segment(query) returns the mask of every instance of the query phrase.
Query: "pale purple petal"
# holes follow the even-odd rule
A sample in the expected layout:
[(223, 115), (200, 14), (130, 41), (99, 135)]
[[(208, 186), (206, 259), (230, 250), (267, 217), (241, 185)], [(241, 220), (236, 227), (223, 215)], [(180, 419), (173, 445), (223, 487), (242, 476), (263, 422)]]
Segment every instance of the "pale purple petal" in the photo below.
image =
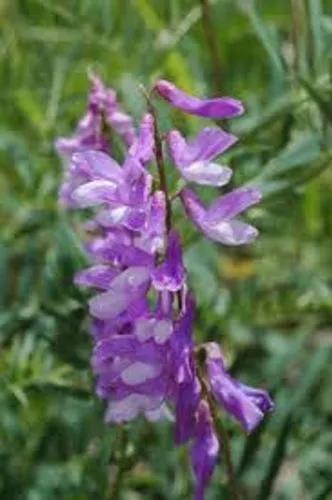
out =
[(225, 245), (234, 245), (234, 246), (250, 244), (256, 239), (259, 233), (255, 227), (237, 220), (225, 221), (223, 220), (214, 224), (204, 222), (201, 227), (203, 233), (209, 238)]
[(116, 200), (116, 196), (117, 184), (112, 181), (104, 180), (96, 180), (80, 185), (72, 194), (72, 198), (77, 205), (82, 208), (86, 207), (90, 207), (99, 204), (103, 203), (112, 202)]
[(206, 209), (202, 202), (196, 193), (188, 188), (184, 188), (180, 193), (180, 197), (186, 212), (189, 218), (201, 229), (201, 223), (205, 217)]
[(134, 386), (142, 383), (146, 381), (154, 378), (160, 375), (161, 371), (161, 365), (145, 363), (141, 361), (135, 361), (124, 369), (121, 373), (121, 379), (125, 384)]
[(110, 401), (105, 417), (105, 422), (115, 422), (117, 423), (130, 421), (137, 417), (140, 413), (151, 412), (158, 409), (162, 403), (162, 399), (157, 397), (153, 397), (145, 395), (132, 393), (134, 394), (129, 395), (123, 399), (118, 401)]
[(121, 314), (126, 311), (131, 301), (130, 296), (125, 292), (120, 292), (111, 290), (109, 291), (98, 295), (92, 298), (89, 302), (90, 313), (95, 317), (101, 319), (106, 320), (106, 319), (110, 320), (115, 318)]
[(221, 119), (230, 118), (241, 115), (244, 111), (242, 103), (236, 99), (228, 97), (199, 99), (199, 98), (192, 96), (179, 89), (171, 82), (164, 80), (159, 80), (155, 86), (156, 91), (173, 106), (182, 110), (188, 113), (213, 119)]
[(118, 163), (108, 155), (100, 151), (88, 150), (83, 152), (77, 152), (72, 156), (70, 168), (73, 174), (77, 175), (78, 174), (85, 175), (87, 179), (93, 180), (96, 179), (106, 179), (117, 183), (121, 181), (122, 177), (122, 170)]
[(144, 267), (137, 266), (129, 268), (121, 273), (113, 280), (108, 291), (92, 298), (89, 303), (90, 307), (90, 311), (92, 315), (100, 319), (113, 319), (126, 311), (134, 300), (139, 298), (138, 295), (146, 293), (150, 276), (149, 270)]
[(104, 290), (107, 290), (113, 280), (119, 273), (119, 271), (106, 265), (96, 265), (89, 268), (81, 271), (76, 274), (74, 280), (75, 284), (79, 286), (86, 287), (93, 287)]
[(229, 167), (220, 165), (216, 163), (202, 161), (198, 161), (191, 164), (186, 167), (181, 168), (181, 173), (184, 179), (188, 181), (203, 185), (210, 185), (220, 187), (228, 183), (232, 176), (232, 171)]
[(146, 410), (145, 412), (145, 416), (148, 421), (152, 422), (156, 422), (162, 420), (167, 420), (171, 422), (175, 421), (174, 420), (174, 417), (171, 411), (165, 403), (162, 403), (158, 408), (151, 410)]
[(129, 155), (127, 157), (123, 166), (123, 182), (120, 186), (119, 192), (121, 197), (120, 200), (129, 205), (136, 205), (134, 206), (145, 204), (148, 202), (152, 186), (152, 176), (143, 168), (141, 163), (135, 158)]
[(216, 127), (211, 127), (209, 128), (205, 128), (191, 141), (187, 143), (179, 131), (175, 130), (171, 131), (168, 135), (168, 142), (172, 158), (176, 165), (185, 167), (195, 162), (200, 161), (210, 162), (230, 148), (237, 140), (235, 136)]
[(206, 212), (205, 221), (208, 222), (217, 222), (221, 220), (229, 220), (241, 213), (251, 206), (258, 203), (262, 197), (261, 192), (256, 188), (243, 187), (232, 191), (220, 197), (215, 201), (212, 204)]
[(173, 331), (173, 326), (171, 320), (165, 319), (159, 319), (155, 317), (150, 317), (146, 318), (138, 318), (135, 325), (134, 333), (140, 342), (144, 342), (152, 338), (158, 344), (163, 344), (168, 341)]
[(253, 188), (243, 188), (232, 192), (216, 200), (209, 209), (205, 208), (197, 194), (185, 187), (181, 192), (180, 196), (186, 212), (189, 217), (194, 223), (208, 238), (226, 245), (238, 245), (249, 244), (257, 237), (258, 233), (257, 229), (250, 225), (235, 219), (231, 219), (232, 216), (243, 211), (249, 206), (258, 202), (260, 198), (260, 194), (258, 190)]
[(127, 114), (119, 110), (108, 112), (106, 117), (107, 121), (116, 131), (123, 140), (125, 144), (129, 147), (135, 142), (136, 138), (136, 132), (133, 123), (133, 119)]

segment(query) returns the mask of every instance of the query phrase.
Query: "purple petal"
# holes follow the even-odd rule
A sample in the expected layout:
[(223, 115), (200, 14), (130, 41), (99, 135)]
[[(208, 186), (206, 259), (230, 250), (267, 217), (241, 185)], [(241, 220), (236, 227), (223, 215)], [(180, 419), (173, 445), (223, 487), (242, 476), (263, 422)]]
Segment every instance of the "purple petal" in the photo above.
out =
[(115, 242), (113, 239), (109, 240), (101, 239), (93, 242), (88, 249), (89, 253), (96, 259), (100, 261), (109, 263), (117, 267), (119, 266), (123, 267), (134, 266), (136, 265), (149, 267), (153, 265), (154, 260), (154, 256), (141, 249), (129, 244)]
[(87, 150), (87, 151), (75, 153), (72, 158), (71, 163), (71, 171), (77, 175), (79, 173), (84, 175), (91, 180), (102, 179), (106, 179), (117, 183), (121, 181), (122, 177), (122, 170), (118, 163), (109, 156), (101, 151)]
[(210, 162), (220, 155), (232, 146), (237, 140), (235, 136), (226, 132), (219, 128), (215, 127), (205, 128), (197, 135), (195, 139), (188, 143), (185, 140), (182, 136), (179, 131), (175, 130), (171, 131), (168, 135), (168, 142), (173, 160), (176, 165), (184, 167), (199, 161), (206, 162)]
[(119, 271), (106, 265), (97, 265), (81, 271), (76, 274), (74, 280), (75, 284), (79, 286), (86, 287), (93, 287), (104, 290), (107, 290), (113, 280), (119, 273)]
[(154, 152), (154, 122), (152, 114), (146, 114), (143, 118), (141, 123), (139, 135), (136, 141), (132, 145), (129, 150), (129, 154), (135, 157), (145, 165), (153, 158)]
[(195, 500), (204, 500), (204, 492), (210, 480), (217, 461), (220, 446), (214, 427), (213, 421), (208, 404), (205, 400), (202, 400), (199, 405), (195, 433), (195, 437), (191, 452), (192, 463), (196, 479), (196, 483)]
[(136, 132), (133, 123), (133, 119), (127, 114), (119, 110), (113, 111), (107, 114), (107, 120), (109, 124), (113, 127), (123, 140), (128, 147), (134, 143), (136, 139)]
[(175, 437), (175, 441), (178, 445), (186, 442), (193, 437), (195, 429), (195, 416), (201, 395), (201, 391), (200, 384), (195, 376), (192, 380), (186, 383), (182, 383), (178, 385), (176, 399), (176, 418)]
[(243, 385), (234, 379), (227, 373), (221, 351), (218, 345), (214, 343), (209, 343), (206, 347), (208, 355), (206, 363), (208, 375), (211, 387), (215, 397), (228, 413), (238, 420), (247, 432), (251, 432), (261, 421), (264, 417), (265, 413), (273, 409), (273, 404), (268, 394), (264, 391), (251, 388)]
[(228, 97), (205, 99), (200, 99), (190, 95), (179, 89), (173, 84), (165, 80), (159, 80), (155, 86), (156, 91), (173, 106), (191, 114), (214, 119), (220, 119), (231, 118), (242, 114), (244, 110), (242, 103), (235, 99)]
[(103, 203), (110, 202), (116, 200), (116, 196), (117, 184), (112, 181), (104, 180), (96, 180), (80, 185), (72, 194), (72, 198), (77, 205), (83, 208), (92, 206)]
[(173, 332), (173, 326), (171, 320), (167, 319), (158, 319), (154, 317), (147, 318), (140, 318), (136, 321), (134, 333), (140, 342), (144, 342), (152, 338), (158, 344), (163, 344), (168, 341)]
[(252, 226), (237, 220), (228, 220), (231, 216), (242, 211), (249, 206), (259, 201), (260, 195), (258, 189), (245, 188), (239, 189), (217, 199), (207, 211), (196, 193), (186, 188), (179, 194), (187, 214), (198, 228), (209, 238), (215, 241), (228, 245), (238, 245), (249, 244), (257, 237), (258, 233), (257, 229)]
[(138, 247), (147, 252), (153, 254), (157, 251), (163, 249), (166, 230), (166, 207), (165, 196), (162, 191), (155, 191), (151, 196), (149, 201), (146, 220), (146, 224), (144, 230), (139, 237), (135, 239), (135, 243)]
[(185, 277), (185, 271), (182, 260), (182, 250), (179, 235), (174, 231), (170, 231), (168, 238), (168, 244), (165, 262), (155, 269), (152, 274), (152, 283), (155, 288), (160, 291), (167, 290), (173, 292), (175, 292), (181, 289), (184, 283)]
[(220, 197), (214, 202), (212, 204), (206, 212), (205, 221), (209, 223), (217, 222), (223, 220), (229, 220), (241, 213), (251, 206), (258, 203), (262, 197), (261, 192), (256, 188), (240, 188)]
[(230, 221), (223, 221), (213, 224), (204, 222), (201, 227), (203, 233), (209, 238), (225, 245), (232, 245), (236, 246), (249, 244), (253, 242), (259, 234), (256, 228), (243, 222), (236, 220)]
[(138, 298), (137, 295), (146, 293), (148, 284), (150, 278), (150, 274), (148, 268), (137, 266), (129, 268), (117, 276), (112, 282), (110, 288), (107, 292), (98, 295), (89, 301), (90, 311), (92, 315), (100, 319), (114, 319), (120, 315), (128, 309), (131, 302)]
[(119, 192), (121, 197), (121, 201), (129, 205), (139, 205), (146, 204), (148, 201), (152, 185), (152, 176), (148, 174), (137, 159), (128, 155), (123, 167), (123, 174), (124, 178), (123, 182), (120, 186)]
[(232, 176), (232, 170), (228, 167), (220, 165), (216, 163), (207, 162), (203, 161), (198, 161), (180, 169), (183, 176), (187, 181), (203, 185), (210, 185), (218, 187), (222, 186), (228, 183)]
[(156, 411), (162, 403), (162, 399), (159, 397), (153, 397), (134, 393), (122, 399), (122, 400), (110, 402), (105, 417), (105, 422), (115, 422), (117, 423), (130, 421), (137, 417), (141, 413)]
[(196, 225), (201, 229), (201, 224), (204, 218), (206, 213), (206, 209), (197, 194), (193, 191), (185, 187), (180, 193), (180, 197), (186, 212), (188, 216), (194, 223)]

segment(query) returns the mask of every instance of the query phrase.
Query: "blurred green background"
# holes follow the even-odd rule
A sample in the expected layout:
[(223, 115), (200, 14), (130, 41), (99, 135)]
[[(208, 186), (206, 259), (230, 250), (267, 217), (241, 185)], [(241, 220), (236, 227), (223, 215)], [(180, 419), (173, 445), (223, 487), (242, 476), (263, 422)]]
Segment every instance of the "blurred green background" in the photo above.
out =
[[(225, 249), (205, 241), (185, 222), (181, 223), (187, 240), (186, 260), (199, 303), (196, 336), (222, 343), (233, 372), (247, 383), (269, 388), (277, 402), (277, 410), (255, 434), (248, 438), (230, 419), (224, 420), (232, 439), (232, 450), (238, 478), (246, 499), (317, 500), (332, 498), (332, 348), (331, 337), (332, 299), (332, 161), (331, 138), (332, 104), (332, 3), (327, 0), (218, 0), (211, 2), (212, 27), (207, 28), (199, 0), (0, 0), (1, 41), (0, 46), (0, 195), (1, 199), (0, 288), (0, 499), (54, 500), (116, 499), (114, 481), (118, 481), (120, 499), (187, 500), (192, 496), (192, 478), (186, 451), (173, 447), (171, 424), (148, 424), (141, 419), (124, 429), (129, 442), (123, 447), (116, 429), (103, 423), (104, 405), (94, 397), (89, 362), (91, 346), (86, 318), (86, 296), (72, 285), (72, 274), (85, 264), (77, 229), (79, 218), (60, 212), (56, 202), (62, 168), (53, 150), (54, 137), (70, 134), (85, 108), (88, 87), (87, 70), (97, 70), (118, 91), (126, 109), (138, 119), (145, 105), (138, 89), (140, 82), (149, 87), (159, 77), (165, 77), (193, 93), (211, 95), (218, 91), (244, 100), (248, 113), (229, 125), (242, 139), (228, 160), (235, 170), (235, 184), (250, 182), (261, 185), (265, 196), (260, 206), (251, 210), (248, 218), (261, 229), (260, 239), (249, 249)], [(195, 133), (203, 123), (160, 105), (161, 127), (166, 130), (172, 119), (185, 133)], [(208, 500), (228, 499), (224, 466), (220, 463), (207, 496)], [(117, 474), (119, 461), (126, 467), (123, 475)]]

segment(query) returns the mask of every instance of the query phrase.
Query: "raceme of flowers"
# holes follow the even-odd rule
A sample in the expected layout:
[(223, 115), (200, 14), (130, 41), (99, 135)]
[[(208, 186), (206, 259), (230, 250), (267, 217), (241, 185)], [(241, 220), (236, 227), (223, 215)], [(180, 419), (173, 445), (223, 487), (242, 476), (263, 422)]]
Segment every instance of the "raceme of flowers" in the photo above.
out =
[[(159, 169), (163, 169), (162, 159), (156, 153), (161, 147), (154, 110), (144, 116), (137, 132), (132, 119), (120, 108), (114, 90), (106, 88), (98, 76), (93, 76), (87, 114), (80, 121), (73, 137), (57, 139), (56, 147), (63, 160), (65, 172), (60, 194), (60, 203), (71, 208), (94, 207), (93, 217), (86, 226), (90, 237), (86, 247), (92, 265), (75, 276), (76, 285), (93, 288), (94, 294), (89, 303), (93, 341), (92, 367), (96, 377), (96, 393), (107, 402), (106, 422), (127, 422), (142, 414), (151, 422), (164, 418), (175, 421), (175, 440), (178, 444), (190, 442), (192, 463), (196, 481), (196, 500), (202, 500), (222, 446), (217, 435), (214, 406), (219, 405), (248, 432), (253, 430), (274, 406), (265, 390), (252, 388), (237, 381), (229, 374), (221, 348), (215, 341), (197, 346), (193, 337), (195, 302), (193, 292), (188, 289), (186, 271), (183, 262), (181, 236), (171, 224), (171, 205), (165, 181), (152, 178), (150, 166), (157, 161)], [(199, 185), (219, 187), (228, 184), (233, 170), (216, 162), (218, 157), (236, 143), (237, 137), (215, 126), (205, 128), (193, 139), (188, 140), (176, 129), (164, 136), (171, 161), (186, 185), (179, 194), (186, 215), (204, 236), (225, 245), (243, 245), (251, 243), (257, 236), (257, 229), (238, 218), (246, 209), (260, 201), (260, 192), (254, 187), (241, 187), (219, 197), (209, 206), (205, 206), (191, 185)], [(243, 113), (243, 103), (231, 98), (200, 99), (187, 94), (168, 81), (159, 80), (154, 87), (154, 93), (184, 112), (212, 119), (232, 118)], [(110, 139), (115, 133), (122, 139), (126, 152), (121, 166), (112, 156), (112, 145)]]

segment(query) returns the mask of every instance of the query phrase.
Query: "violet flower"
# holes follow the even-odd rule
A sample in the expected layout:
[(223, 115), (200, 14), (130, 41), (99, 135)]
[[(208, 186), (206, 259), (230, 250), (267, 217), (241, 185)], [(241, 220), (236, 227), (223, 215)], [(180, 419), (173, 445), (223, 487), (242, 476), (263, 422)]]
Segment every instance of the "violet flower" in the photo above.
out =
[(230, 97), (200, 99), (190, 95), (179, 89), (172, 83), (165, 80), (159, 80), (154, 87), (161, 97), (168, 101), (171, 105), (184, 111), (190, 114), (196, 115), (213, 119), (222, 119), (231, 118), (243, 114), (244, 108), (240, 101)]
[(64, 206), (71, 207), (76, 206), (71, 197), (72, 192), (77, 186), (78, 176), (71, 171), (67, 169), (67, 164), (74, 153), (91, 150), (111, 153), (111, 147), (105, 125), (116, 131), (124, 141), (126, 147), (131, 146), (136, 140), (136, 133), (133, 124), (132, 118), (121, 110), (118, 103), (115, 91), (105, 87), (101, 79), (96, 75), (91, 75), (91, 89), (88, 102), (88, 108), (86, 113), (79, 122), (76, 130), (73, 136), (58, 138), (55, 142), (55, 148), (64, 161), (65, 172), (64, 177), (65, 180), (60, 190), (60, 201)]
[[(197, 347), (193, 334), (195, 314), (195, 299), (188, 287), (180, 233), (166, 222), (171, 204), (163, 179), (158, 185), (149, 170), (161, 141), (156, 132), (154, 111), (144, 116), (138, 132), (134, 129), (132, 119), (120, 110), (114, 91), (106, 88), (98, 77), (93, 77), (88, 110), (72, 138), (57, 140), (56, 147), (61, 156), (66, 158), (64, 183), (60, 192), (60, 200), (72, 208), (93, 210), (92, 219), (85, 225), (91, 239), (85, 245), (92, 266), (76, 274), (75, 283), (79, 286), (91, 288), (93, 294), (89, 302), (93, 351), (91, 362), (96, 378), (96, 394), (107, 402), (105, 421), (114, 423), (127, 422), (141, 415), (151, 421), (175, 419), (175, 440), (176, 444), (191, 443), (191, 459), (196, 481), (195, 500), (202, 500), (215, 466), (222, 443), (216, 433), (216, 408), (212, 407), (217, 403), (249, 433), (274, 406), (265, 390), (255, 389), (238, 382), (229, 375), (219, 346), (212, 342)], [(238, 215), (261, 199), (257, 188), (239, 188), (216, 199), (209, 207), (205, 207), (195, 192), (186, 187), (179, 193), (186, 213), (203, 234), (210, 239), (228, 245), (248, 244), (258, 235), (255, 228), (237, 219)], [(169, 131), (167, 138), (171, 159), (184, 181), (216, 187), (226, 185), (232, 174), (231, 168), (214, 163), (216, 159), (236, 142), (236, 137), (216, 127), (204, 128), (193, 140), (187, 141), (178, 130)], [(158, 93), (173, 105), (189, 113), (212, 118), (236, 117), (243, 112), (242, 103), (230, 98), (200, 99), (187, 95), (168, 82), (159, 80), (155, 87)], [(126, 146), (122, 162), (110, 156), (111, 147), (105, 134), (105, 124), (121, 136)], [(203, 364), (197, 355), (203, 349), (207, 355)], [(157, 157), (159, 171), (164, 168)]]
[(222, 186), (228, 183), (232, 175), (232, 170), (228, 167), (217, 164), (213, 160), (228, 149), (237, 141), (236, 137), (221, 130), (220, 128), (204, 128), (191, 143), (187, 143), (178, 130), (171, 131), (168, 136), (168, 142), (172, 158), (176, 166), (185, 180), (199, 184), (205, 185)]
[(240, 188), (220, 197), (207, 209), (200, 200), (196, 193), (185, 187), (181, 193), (181, 199), (188, 216), (201, 231), (208, 238), (227, 245), (238, 245), (249, 244), (257, 237), (258, 233), (257, 229), (252, 226), (237, 219), (235, 217), (244, 211), (249, 207), (259, 202), (261, 198), (260, 190), (253, 188)]
[(211, 342), (204, 347), (207, 352), (207, 372), (212, 392), (216, 399), (226, 411), (239, 421), (247, 432), (254, 430), (264, 417), (265, 413), (273, 410), (274, 406), (271, 399), (266, 391), (259, 389), (255, 389), (240, 383), (229, 375), (225, 367), (225, 363), (222, 354), (218, 345)]

